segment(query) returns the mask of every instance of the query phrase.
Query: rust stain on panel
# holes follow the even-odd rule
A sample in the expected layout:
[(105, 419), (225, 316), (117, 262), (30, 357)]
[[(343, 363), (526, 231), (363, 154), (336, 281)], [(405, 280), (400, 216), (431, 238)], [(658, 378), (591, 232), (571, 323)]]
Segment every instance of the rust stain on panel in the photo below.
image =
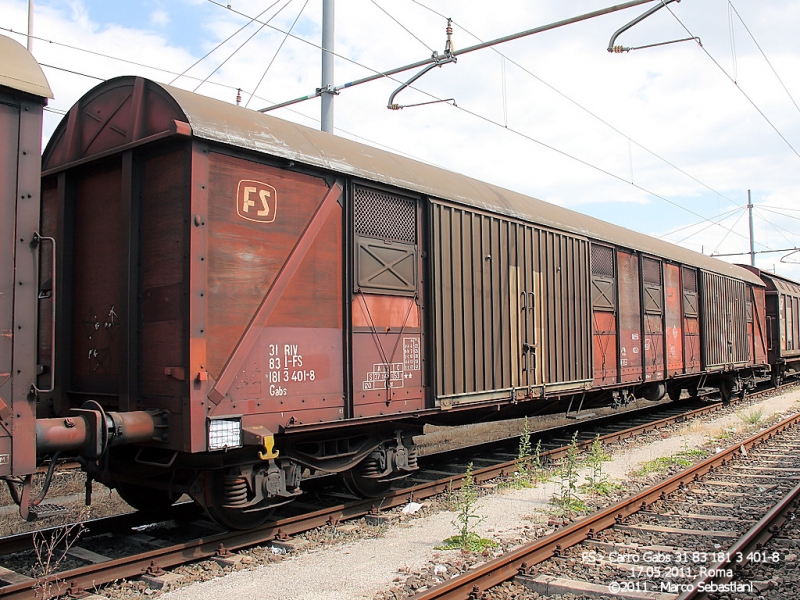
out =
[(621, 382), (634, 382), (643, 380), (642, 364), (641, 311), (639, 294), (640, 284), (638, 259), (635, 255), (619, 250), (617, 254), (618, 277), (619, 319), (620, 338), (619, 346)]
[(394, 330), (403, 327), (416, 328), (420, 327), (419, 309), (414, 298), (368, 294), (357, 294), (352, 303), (352, 323), (354, 327), (372, 327), (383, 329), (390, 328)]

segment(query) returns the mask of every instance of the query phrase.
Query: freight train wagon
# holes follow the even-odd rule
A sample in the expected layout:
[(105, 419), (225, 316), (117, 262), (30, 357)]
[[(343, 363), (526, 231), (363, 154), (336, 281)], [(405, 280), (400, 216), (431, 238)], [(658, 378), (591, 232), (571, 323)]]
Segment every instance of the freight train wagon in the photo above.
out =
[[(53, 95), (40, 66), (24, 47), (7, 37), (0, 36), (0, 162), (0, 478), (30, 475), (37, 467), (35, 430), (36, 422), (35, 390), (30, 389), (36, 378), (36, 319), (37, 291), (36, 253), (31, 245), (36, 245), (39, 224), (42, 122), (43, 108)], [(31, 497), (20, 500), (17, 487), (11, 485), (12, 492), (27, 510)]]
[(767, 367), (764, 305), (764, 283), (749, 271), (498, 187), (324, 133), (141, 78), (124, 77), (101, 83), (68, 112), (43, 153), (41, 236), (55, 239), (52, 249), (39, 245), (38, 335), (36, 443), (40, 453), (81, 451), (89, 475), (114, 487), (135, 507), (157, 509), (186, 492), (222, 524), (246, 528), (266, 519), (270, 508), (298, 496), (302, 477), (318, 472), (343, 473), (352, 490), (373, 497), (417, 467), (412, 437), (428, 422), (461, 423), (563, 409), (573, 399), (592, 405), (621, 405), (637, 395), (654, 399), (713, 384), (729, 395)]
[(768, 355), (768, 361), (771, 366), (771, 377), (773, 385), (777, 386), (789, 375), (796, 375), (800, 370), (800, 283), (779, 275), (748, 266), (742, 265), (760, 277), (766, 286), (766, 332)]

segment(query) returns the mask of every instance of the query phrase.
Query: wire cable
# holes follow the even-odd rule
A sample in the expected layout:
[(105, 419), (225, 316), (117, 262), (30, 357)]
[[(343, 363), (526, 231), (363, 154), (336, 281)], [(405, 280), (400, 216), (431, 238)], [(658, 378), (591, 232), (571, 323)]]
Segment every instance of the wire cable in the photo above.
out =
[(737, 207), (709, 219), (705, 219), (701, 222), (697, 222), (682, 226), (663, 234), (654, 237), (661, 239), (693, 227), (696, 227), (702, 225), (710, 220), (718, 223), (726, 219), (740, 210), (742, 207), (736, 206)]
[(106, 81), (106, 79), (99, 77), (76, 71), (53, 65), (43, 63), (39, 63), (40, 66), (80, 76), (100, 81)]
[(297, 16), (275, 52), (273, 56), (255, 87), (253, 92), (245, 105), (245, 109), (248, 107), (250, 102), (260, 86), (280, 52), (289, 36), (303, 13), (307, 5), (309, 0), (306, 0)]
[[(789, 214), (784, 214), (773, 209), (771, 207), (769, 208), (762, 205), (758, 205), (757, 208), (777, 215), (796, 220), (800, 221), (800, 218)], [(785, 209), (788, 210), (793, 210), (791, 209)], [(753, 206), (756, 207), (756, 205)]]
[(735, 227), (737, 226), (741, 219), (747, 211), (746, 209), (742, 210), (738, 217), (733, 224), (727, 231), (726, 233), (717, 244), (711, 253), (712, 257), (724, 242)]
[(768, 224), (788, 243), (793, 246), (797, 246), (797, 242), (788, 238), (784, 233), (785, 232), (793, 235), (792, 233), (776, 225), (771, 221), (767, 219), (762, 215), (758, 217)]
[[(181, 76), (185, 76), (188, 71), (201, 62), (251, 24), (254, 22), (251, 20), (247, 23), (246, 23), (227, 37), (226, 39), (219, 43), (202, 57), (196, 61), (181, 73), (177, 75), (174, 79), (170, 81), (170, 85), (174, 84)], [(260, 18), (264, 14), (280, 2), (277, 0), (276, 1), (259, 14), (258, 14), (256, 18)]]
[[(517, 130), (507, 127), (488, 117), (481, 115), (462, 106), (449, 104), (447, 105), (481, 120), (499, 127), (570, 159), (627, 184), (667, 203), (707, 221), (713, 225), (723, 227), (712, 221), (705, 216), (664, 197), (638, 184), (630, 182), (624, 178), (596, 165)], [(322, 50), (321, 45), (282, 30), (271, 24), (264, 24), (270, 28), (276, 30), (315, 48)], [(330, 52), (343, 60), (376, 74), (382, 74), (382, 72), (352, 59), (334, 52)], [(406, 86), (437, 101), (444, 102), (442, 98), (412, 85)], [(223, 8), (228, 8), (215, 0), (207, 0), (211, 3)], [(228, 9), (246, 18), (251, 19), (248, 15), (232, 9)], [(398, 79), (390, 75), (383, 75), (388, 79), (401, 83)], [(747, 239), (736, 232), (734, 234)]]
[(796, 209), (787, 207), (778, 207), (762, 204), (757, 206), (764, 208), (776, 210), (791, 211), (796, 212), (800, 212), (800, 209)]
[(732, 8), (732, 4), (729, 1), (728, 6), (728, 14), (729, 36), (730, 43), (734, 76), (733, 77), (735, 83), (738, 78), (738, 65), (736, 53), (734, 28)]
[[(171, 75), (183, 76), (194, 81), (201, 81), (199, 77), (188, 75), (183, 75), (175, 71), (114, 56), (52, 40), (35, 36), (31, 36), (0, 26), (0, 30), (24, 37), (27, 37), (53, 45), (115, 61), (136, 66)], [(209, 84), (233, 91), (237, 91), (241, 87), (215, 82), (208, 82)], [(107, 79), (80, 73), (76, 71), (76, 73), (89, 77), (106, 81)], [(51, 66), (51, 68), (56, 68), (62, 70), (66, 70), (59, 67)], [(267, 102), (270, 100), (259, 98)]]
[[(287, 2), (273, 15), (255, 31), (243, 42), (205, 78), (192, 90), (195, 92), (212, 76), (220, 69), (250, 41), (269, 24), (271, 20), (277, 17), (294, 0), (287, 0)], [(283, 43), (281, 45), (282, 48)]]
[(777, 72), (754, 36), (741, 16), (733, 5), (731, 1), (729, 0), (729, 4), (751, 38), (774, 74), (787, 94), (797, 110), (800, 112), (800, 108), (792, 95)]
[(433, 54), (435, 53), (435, 50), (426, 44), (422, 39), (417, 36), (386, 10), (377, 3), (376, 0), (370, 0), (373, 4), (404, 30), (413, 37), (419, 42)]
[[(698, 45), (706, 55), (725, 75), (756, 110), (794, 153), (800, 159), (800, 154), (788, 140), (750, 97), (738, 84), (709, 52), (703, 45)], [(689, 35), (694, 37), (694, 35), (668, 5), (664, 5), (670, 13), (684, 29)]]
[[(499, 50), (493, 47), (490, 49), (546, 87), (618, 134), (630, 142), (708, 190), (731, 203), (736, 204), (732, 199), (721, 193), (662, 156), (632, 138), (618, 128), (549, 83), (513, 59), (504, 54)], [(410, 1), (442, 18), (447, 18), (441, 13), (425, 5), (418, 0)], [(453, 23), (457, 25), (466, 33), (480, 42), (485, 41), (473, 33), (472, 33), (461, 24), (453, 20)]]

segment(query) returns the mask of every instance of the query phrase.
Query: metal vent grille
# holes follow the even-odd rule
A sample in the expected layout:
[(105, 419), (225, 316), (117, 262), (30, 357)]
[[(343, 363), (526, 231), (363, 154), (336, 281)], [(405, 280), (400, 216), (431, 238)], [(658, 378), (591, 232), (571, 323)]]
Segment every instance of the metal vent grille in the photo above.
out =
[(693, 269), (683, 268), (683, 287), (685, 291), (693, 292), (697, 292), (697, 272)]
[(597, 245), (592, 245), (591, 253), (592, 263), (592, 275), (613, 278), (614, 276), (614, 266), (613, 249), (609, 247)]
[(401, 197), (385, 192), (364, 187), (356, 186), (354, 196), (354, 213), (356, 234), (366, 236), (388, 240), (416, 243), (416, 204), (413, 200)]
[(643, 258), (643, 279), (645, 283), (656, 285), (661, 285), (661, 262), (647, 258)]

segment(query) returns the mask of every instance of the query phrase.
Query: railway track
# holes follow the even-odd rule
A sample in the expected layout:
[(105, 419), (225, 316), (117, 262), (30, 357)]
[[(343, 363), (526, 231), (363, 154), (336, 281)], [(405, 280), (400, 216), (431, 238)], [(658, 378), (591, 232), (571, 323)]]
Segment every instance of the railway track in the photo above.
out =
[[(511, 580), (545, 597), (568, 593), (575, 597), (607, 595), (623, 598), (660, 600), (703, 597), (703, 589), (713, 591), (734, 581), (737, 570), (750, 564), (779, 563), (781, 554), (777, 550), (766, 553), (759, 547), (778, 517), (785, 520), (800, 496), (800, 426), (800, 415), (795, 415), (629, 498), (493, 560), (415, 596), (416, 600), (490, 598), (498, 594), (491, 589)], [(752, 583), (740, 578), (734, 585), (746, 586)]]
[[(202, 520), (192, 520), (191, 506), (179, 507), (185, 514), (177, 519), (178, 525), (154, 526), (141, 515), (130, 515), (89, 523), (87, 537), (81, 540), (66, 568), (50, 579), (54, 593), (95, 587), (111, 581), (138, 576), (147, 571), (155, 578), (162, 577), (162, 570), (181, 564), (220, 555), (227, 556), (229, 551), (277, 541), (291, 547), (291, 536), (320, 527), (335, 526), (346, 520), (368, 515), (377, 522), (389, 510), (406, 504), (411, 500), (419, 501), (451, 489), (459, 489), (464, 469), (453, 468), (451, 472), (427, 481), (418, 481), (426, 477), (424, 468), (412, 486), (393, 491), (382, 500), (380, 511), (376, 509), (374, 500), (357, 500), (342, 502), (320, 508), (297, 503), (292, 510), (303, 509), (304, 513), (284, 517), (262, 528), (245, 532), (225, 532)], [(725, 408), (717, 402), (690, 411), (678, 410), (681, 405), (663, 405), (659, 419), (646, 419), (640, 411), (631, 411), (628, 422), (612, 425), (602, 419), (595, 423), (585, 422), (549, 432), (551, 437), (541, 457), (556, 461), (565, 451), (564, 445), (559, 445), (558, 439), (568, 439), (570, 428), (596, 426), (605, 445), (694, 418), (700, 418)], [(480, 459), (480, 467), (474, 470), (475, 481), (481, 482), (511, 473), (516, 467), (515, 457), (503, 457), (503, 446), (494, 441), (495, 455)], [(24, 575), (25, 568), (12, 572), (0, 572), (0, 579), (10, 584), (0, 587), (0, 598), (34, 598), (38, 581)], [(0, 539), (0, 554), (31, 552), (33, 540), (30, 534)], [(128, 549), (122, 554), (109, 542), (112, 537)], [(588, 445), (596, 433), (588, 430), (581, 445)], [(448, 469), (438, 462), (432, 470), (441, 472)], [(451, 454), (460, 465), (464, 462), (463, 455)], [(335, 493), (328, 498), (347, 497), (340, 493)], [(110, 549), (103, 553), (96, 551), (98, 546)], [(101, 539), (100, 545), (88, 540)], [(164, 536), (155, 533), (168, 530)], [(90, 544), (96, 549), (84, 548)]]

